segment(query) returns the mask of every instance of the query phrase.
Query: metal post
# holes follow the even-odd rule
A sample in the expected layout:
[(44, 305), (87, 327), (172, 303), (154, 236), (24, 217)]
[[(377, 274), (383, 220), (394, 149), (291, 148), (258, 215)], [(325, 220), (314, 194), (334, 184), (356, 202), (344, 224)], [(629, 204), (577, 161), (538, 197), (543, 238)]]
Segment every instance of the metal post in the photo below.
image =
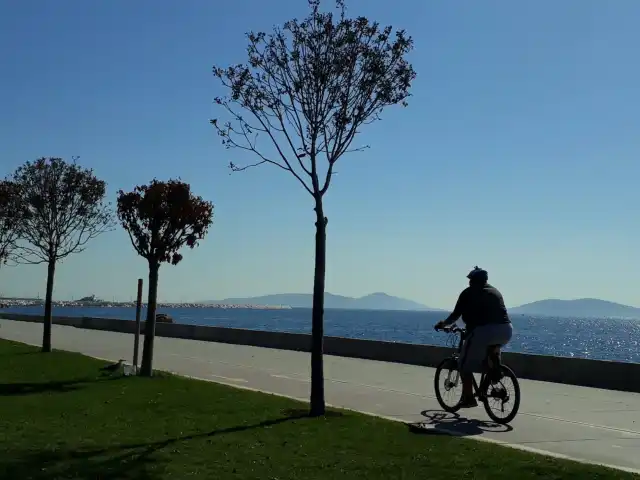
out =
[(143, 280), (138, 278), (137, 302), (136, 305), (136, 324), (134, 346), (133, 361), (134, 371), (137, 372), (139, 351), (139, 345), (141, 326), (141, 318), (142, 298)]

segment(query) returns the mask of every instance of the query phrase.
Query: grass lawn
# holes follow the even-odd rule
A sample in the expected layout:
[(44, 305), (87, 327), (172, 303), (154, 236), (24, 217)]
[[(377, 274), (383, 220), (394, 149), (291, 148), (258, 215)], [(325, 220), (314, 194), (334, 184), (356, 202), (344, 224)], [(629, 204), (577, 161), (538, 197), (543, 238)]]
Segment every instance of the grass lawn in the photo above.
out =
[(348, 412), (333, 412), (325, 418), (306, 418), (306, 405), (287, 399), (163, 374), (152, 379), (101, 376), (99, 369), (103, 362), (72, 353), (58, 352), (42, 354), (32, 347), (0, 340), (0, 479), (36, 479), (259, 479), (263, 480), (360, 478), (369, 480), (386, 479), (555, 479), (559, 478), (612, 479), (639, 478), (630, 474), (538, 456), (486, 443), (441, 435), (417, 435), (402, 424)]

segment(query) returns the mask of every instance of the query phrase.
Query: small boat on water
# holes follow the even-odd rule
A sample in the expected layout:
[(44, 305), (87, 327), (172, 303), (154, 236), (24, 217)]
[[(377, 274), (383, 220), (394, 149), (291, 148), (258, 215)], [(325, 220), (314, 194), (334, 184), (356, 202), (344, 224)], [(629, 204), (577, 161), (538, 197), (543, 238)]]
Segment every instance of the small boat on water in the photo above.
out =
[(162, 313), (158, 313), (157, 315), (156, 313), (156, 322), (159, 323), (174, 323), (172, 318), (170, 315)]

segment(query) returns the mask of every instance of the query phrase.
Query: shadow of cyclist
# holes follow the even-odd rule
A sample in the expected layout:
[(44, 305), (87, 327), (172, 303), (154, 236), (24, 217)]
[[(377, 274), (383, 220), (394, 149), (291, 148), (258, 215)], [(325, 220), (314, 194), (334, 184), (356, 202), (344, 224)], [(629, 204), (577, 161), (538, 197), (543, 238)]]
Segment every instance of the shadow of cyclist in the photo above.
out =
[(510, 425), (502, 425), (489, 421), (465, 418), (456, 413), (449, 413), (438, 410), (425, 410), (420, 413), (426, 420), (408, 424), (410, 431), (419, 434), (449, 433), (461, 436), (470, 436), (481, 435), (485, 433), (505, 433), (514, 430)]

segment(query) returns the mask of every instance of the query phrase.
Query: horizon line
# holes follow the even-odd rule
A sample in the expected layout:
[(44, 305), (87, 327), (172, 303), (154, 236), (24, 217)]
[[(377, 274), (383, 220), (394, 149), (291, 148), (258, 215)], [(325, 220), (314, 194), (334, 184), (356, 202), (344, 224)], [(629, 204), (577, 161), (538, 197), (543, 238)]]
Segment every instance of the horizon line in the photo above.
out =
[[(213, 303), (226, 303), (232, 305), (228, 300), (250, 300), (262, 297), (292, 295), (313, 295), (312, 293), (296, 292), (289, 292), (285, 293), (277, 293), (247, 296), (228, 297), (218, 300), (201, 300), (169, 301), (157, 299), (157, 303), (182, 305), (191, 304), (203, 305)], [(604, 299), (592, 297), (564, 298), (547, 298), (530, 301), (516, 305), (505, 307), (508, 309), (518, 308), (545, 301), (555, 301), (566, 302), (590, 300), (612, 303), (618, 305), (631, 308), (640, 309), (640, 307), (636, 306)], [(444, 308), (423, 304), (422, 302), (389, 294), (379, 291), (357, 297), (331, 293), (327, 291), (325, 295), (327, 294), (355, 300), (361, 299), (376, 294), (381, 294), (398, 299), (413, 302), (424, 307), (420, 309), (410, 309), (413, 311), (452, 311), (454, 308)], [(100, 301), (106, 303), (135, 303), (135, 298), (129, 299), (119, 299), (112, 296), (112, 300), (102, 299), (97, 295), (93, 295)], [(44, 302), (44, 298), (38, 297), (1, 296), (0, 300), (36, 300)], [(92, 295), (86, 295), (75, 299), (53, 299), (53, 302), (75, 302)], [(311, 308), (309, 307), (291, 307), (294, 308)], [(142, 304), (146, 304), (144, 297)]]

